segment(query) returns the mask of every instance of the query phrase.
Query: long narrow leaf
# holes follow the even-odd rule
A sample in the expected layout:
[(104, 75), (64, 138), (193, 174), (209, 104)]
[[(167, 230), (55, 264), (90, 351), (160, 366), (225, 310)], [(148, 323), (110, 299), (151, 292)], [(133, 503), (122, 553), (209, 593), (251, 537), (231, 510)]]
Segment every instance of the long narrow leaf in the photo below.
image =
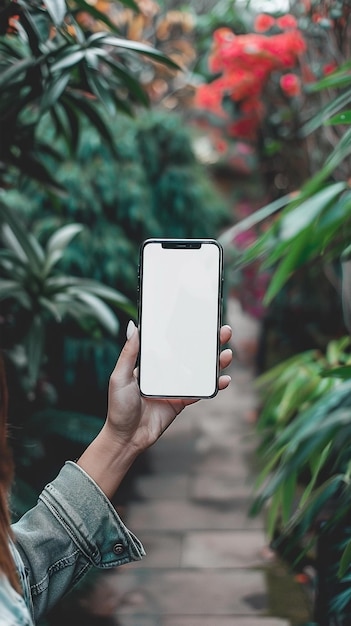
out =
[(351, 99), (351, 90), (346, 91), (348, 92), (343, 93), (339, 96), (334, 99), (325, 106), (310, 120), (301, 128), (301, 134), (304, 138), (310, 134), (320, 127), (326, 121), (343, 108), (350, 103)]
[(293, 199), (293, 194), (288, 194), (272, 202), (242, 220), (220, 235), (219, 239), (222, 245), (231, 244), (236, 236), (240, 233), (250, 229), (252, 227), (278, 212), (283, 207), (287, 205)]
[(22, 250), (25, 258), (32, 268), (34, 272), (38, 273), (40, 272), (42, 260), (27, 233), (15, 212), (11, 209), (0, 199), (0, 218), (2, 217), (3, 221), (9, 226), (17, 240), (18, 244)]
[(55, 263), (61, 258), (65, 249), (76, 235), (80, 233), (84, 229), (83, 225), (74, 223), (62, 227), (49, 238), (46, 248), (46, 271), (52, 268)]
[(86, 313), (94, 316), (111, 335), (116, 335), (118, 331), (119, 325), (117, 318), (113, 312), (101, 299), (90, 293), (74, 288), (70, 288), (70, 293), (83, 302), (86, 306)]
[(13, 84), (17, 78), (23, 74), (24, 75), (29, 68), (34, 66), (36, 62), (32, 58), (24, 59), (12, 64), (8, 69), (2, 71), (0, 75), (0, 90), (4, 90), (10, 83)]
[(174, 69), (178, 70), (181, 69), (178, 64), (173, 61), (168, 57), (156, 49), (149, 45), (130, 40), (124, 39), (114, 36), (110, 35), (106, 35), (101, 42), (103, 45), (115, 47), (124, 50), (140, 53), (155, 59), (160, 63), (167, 65)]
[(46, 7), (55, 26), (61, 26), (64, 20), (65, 16), (67, 12), (67, 6), (65, 0), (43, 0), (43, 2)]
[(66, 92), (63, 99), (71, 104), (70, 105), (75, 107), (76, 111), (84, 114), (91, 123), (98, 131), (101, 136), (106, 143), (113, 154), (113, 155), (117, 156), (113, 135), (109, 128), (95, 106), (78, 93), (72, 90), (68, 93)]
[(70, 72), (63, 73), (59, 77), (48, 85), (40, 102), (41, 113), (45, 112), (56, 104), (65, 90), (69, 82), (70, 78)]

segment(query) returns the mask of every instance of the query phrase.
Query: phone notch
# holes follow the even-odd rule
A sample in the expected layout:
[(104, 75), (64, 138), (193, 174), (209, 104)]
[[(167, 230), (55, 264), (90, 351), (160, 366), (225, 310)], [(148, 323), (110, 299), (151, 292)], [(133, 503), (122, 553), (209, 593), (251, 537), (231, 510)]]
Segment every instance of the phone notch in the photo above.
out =
[(202, 241), (165, 241), (163, 242), (162, 243), (162, 248), (167, 249), (200, 249), (202, 245)]

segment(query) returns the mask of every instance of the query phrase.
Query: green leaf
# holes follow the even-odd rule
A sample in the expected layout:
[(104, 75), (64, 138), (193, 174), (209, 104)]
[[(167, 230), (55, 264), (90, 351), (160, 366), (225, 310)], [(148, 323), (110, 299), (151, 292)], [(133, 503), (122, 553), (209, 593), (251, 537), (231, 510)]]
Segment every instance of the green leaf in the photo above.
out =
[[(58, 127), (59, 133), (66, 142), (68, 148), (73, 154), (77, 150), (79, 141), (80, 123), (79, 112), (77, 108), (68, 98), (66, 101), (64, 93), (55, 111), (52, 107), (49, 113), (55, 117)], [(60, 118), (61, 111), (68, 123), (68, 127), (66, 130), (65, 124), (61, 122), (61, 116)]]
[(11, 152), (11, 163), (24, 175), (39, 182), (55, 192), (56, 195), (63, 195), (66, 191), (51, 174), (50, 170), (38, 158), (34, 150), (31, 152), (24, 152), (19, 156), (18, 156)]
[(343, 476), (341, 475), (336, 475), (326, 481), (316, 490), (312, 496), (301, 509), (298, 509), (287, 526), (287, 530), (294, 528), (299, 527), (299, 536), (303, 536), (309, 530), (320, 513), (328, 502), (337, 492), (344, 483)]
[(309, 241), (309, 229), (305, 229), (295, 238), (293, 244), (289, 247), (286, 255), (279, 265), (270, 282), (264, 298), (264, 304), (268, 305), (279, 292), (292, 275), (296, 269), (304, 263), (305, 259), (306, 248)]
[(9, 84), (12, 84), (17, 80), (15, 79), (25, 74), (29, 68), (34, 66), (36, 62), (31, 58), (27, 59), (24, 59), (12, 64), (8, 69), (4, 70), (0, 73), (0, 90), (3, 90), (8, 87)]
[(38, 299), (39, 303), (43, 309), (46, 309), (55, 320), (56, 322), (61, 323), (63, 318), (63, 313), (60, 308), (59, 306), (58, 306), (47, 298), (41, 295)]
[(46, 89), (40, 102), (40, 108), (42, 114), (53, 107), (59, 99), (66, 88), (70, 79), (70, 75), (68, 72), (62, 74), (55, 80), (49, 83)]
[(98, 296), (115, 304), (125, 304), (129, 303), (128, 298), (119, 291), (91, 279), (79, 278), (75, 281), (75, 285), (86, 290), (91, 292)]
[(4, 300), (8, 298), (14, 298), (20, 301), (22, 305), (26, 308), (30, 309), (31, 305), (30, 301), (27, 295), (17, 281), (12, 280), (0, 279), (0, 300)]
[(32, 324), (25, 339), (25, 345), (28, 361), (28, 375), (30, 388), (34, 388), (38, 379), (43, 356), (44, 338), (44, 333), (45, 333), (43, 321), (40, 315), (36, 315), (33, 319)]
[(304, 490), (299, 503), (299, 508), (303, 508), (307, 502), (315, 486), (321, 470), (325, 463), (328, 459), (330, 452), (332, 442), (329, 442), (322, 451), (317, 454), (316, 457), (311, 459), (311, 466), (312, 474), (311, 479), (308, 484)]
[(279, 491), (273, 495), (267, 514), (267, 520), (266, 524), (267, 530), (268, 539), (272, 540), (274, 536), (274, 532), (276, 527), (279, 516), (280, 510), (281, 492)]
[(291, 516), (293, 504), (296, 492), (297, 483), (297, 479), (298, 475), (297, 472), (291, 472), (287, 477), (283, 484), (281, 488), (282, 516), (282, 521), (284, 526), (287, 524)]
[(114, 142), (114, 138), (112, 133), (102, 117), (99, 113), (94, 105), (86, 100), (85, 97), (72, 90), (68, 93), (66, 93), (63, 97), (66, 102), (70, 103), (70, 106), (74, 106), (77, 113), (84, 114), (91, 123), (97, 130), (113, 154), (118, 158)]
[(325, 208), (339, 195), (348, 188), (347, 182), (338, 182), (327, 186), (323, 189), (319, 191), (296, 207), (283, 214), (279, 222), (279, 238), (285, 240), (291, 239), (314, 221)]
[(339, 378), (345, 380), (351, 379), (351, 365), (349, 366), (342, 366), (322, 371), (320, 375), (323, 377), (327, 378), (331, 377), (335, 378)]
[(123, 5), (133, 9), (134, 12), (140, 13), (140, 9), (137, 3), (133, 0), (120, 0)]
[(318, 432), (321, 423), (325, 420), (327, 415), (337, 410), (338, 407), (350, 401), (351, 395), (351, 381), (345, 381), (332, 390), (321, 398), (310, 407), (300, 413), (298, 417), (286, 427), (279, 437), (275, 445), (279, 447), (287, 445), (292, 446), (296, 449), (299, 441), (307, 437), (311, 434)]
[(222, 245), (232, 244), (235, 237), (240, 233), (248, 230), (257, 224), (271, 216), (285, 206), (291, 201), (293, 194), (289, 194), (270, 203), (242, 220), (220, 235), (219, 240)]
[(42, 262), (42, 258), (37, 249), (33, 244), (33, 239), (30, 238), (21, 223), (19, 218), (14, 211), (7, 206), (4, 202), (0, 200), (0, 217), (11, 230), (18, 245), (17, 250), (20, 259), (28, 262), (35, 273), (40, 273)]
[(178, 64), (177, 64), (168, 57), (149, 45), (130, 40), (124, 39), (111, 35), (107, 35), (102, 39), (100, 40), (101, 44), (108, 46), (112, 46), (130, 51), (137, 52), (149, 56), (153, 58), (159, 62), (169, 66), (174, 69), (181, 69)]
[(349, 567), (351, 562), (351, 540), (350, 540), (347, 545), (342, 555), (340, 560), (338, 574), (339, 578), (342, 578), (345, 574)]
[(79, 64), (85, 57), (85, 49), (71, 52), (69, 48), (67, 50), (67, 54), (59, 60), (55, 62), (50, 66), (50, 70), (53, 74), (57, 72), (61, 72), (66, 69), (71, 68)]
[(301, 135), (305, 137), (313, 132), (321, 126), (324, 122), (330, 118), (335, 114), (341, 109), (345, 107), (351, 100), (351, 89), (327, 103), (327, 105), (321, 108), (316, 115), (303, 126), (301, 130)]
[(68, 290), (71, 295), (73, 295), (80, 300), (86, 305), (86, 313), (94, 316), (107, 331), (112, 335), (116, 335), (119, 328), (119, 323), (117, 318), (111, 309), (98, 297), (92, 294), (74, 287), (73, 287)]
[(63, 256), (65, 249), (76, 235), (80, 233), (84, 229), (83, 225), (74, 223), (62, 227), (51, 236), (47, 243), (46, 250), (45, 273), (47, 273)]
[(101, 60), (103, 63), (107, 64), (120, 79), (122, 84), (126, 86), (131, 94), (135, 97), (137, 101), (141, 103), (145, 106), (149, 106), (149, 99), (147, 94), (138, 81), (130, 74), (116, 61), (109, 56), (105, 55)]
[(346, 125), (351, 124), (351, 111), (347, 110), (332, 117), (324, 122), (325, 125)]
[(349, 70), (345, 71), (345, 68), (341, 67), (338, 72), (333, 72), (319, 81), (315, 83), (306, 86), (307, 93), (315, 93), (327, 89), (336, 89), (345, 87), (351, 83), (351, 76)]
[(43, 0), (44, 5), (45, 5), (50, 16), (55, 26), (61, 26), (64, 20), (65, 16), (67, 12), (67, 8), (65, 0)]
[[(104, 106), (110, 115), (114, 115), (116, 112), (116, 97), (113, 93), (110, 86), (106, 81), (103, 76), (96, 71), (87, 69), (85, 72), (88, 82), (92, 92)], [(130, 110), (127, 105), (128, 113)]]

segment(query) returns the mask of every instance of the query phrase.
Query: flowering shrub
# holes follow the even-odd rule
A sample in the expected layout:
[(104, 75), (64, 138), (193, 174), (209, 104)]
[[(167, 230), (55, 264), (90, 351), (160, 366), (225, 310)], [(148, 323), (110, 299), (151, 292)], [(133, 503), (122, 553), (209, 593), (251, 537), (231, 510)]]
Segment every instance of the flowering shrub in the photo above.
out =
[(306, 49), (306, 44), (295, 18), (289, 14), (276, 19), (272, 15), (262, 14), (257, 16), (254, 25), (255, 32), (237, 36), (228, 28), (224, 27), (214, 31), (212, 49), (209, 59), (209, 68), (211, 72), (221, 74), (210, 83), (199, 85), (195, 99), (196, 106), (208, 110), (228, 122), (227, 129), (229, 136), (250, 140), (257, 139), (257, 132), (265, 112), (262, 97), (267, 82), (274, 72), (283, 72), (280, 82), (281, 89), (287, 97), (298, 96), (301, 88), (298, 76), (286, 71), (298, 66), (300, 57)]

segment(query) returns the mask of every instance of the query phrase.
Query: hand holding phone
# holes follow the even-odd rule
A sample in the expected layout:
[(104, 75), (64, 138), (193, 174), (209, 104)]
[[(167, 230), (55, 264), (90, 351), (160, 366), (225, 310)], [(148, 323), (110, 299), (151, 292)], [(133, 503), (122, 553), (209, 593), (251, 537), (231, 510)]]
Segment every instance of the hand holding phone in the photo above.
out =
[(139, 308), (140, 343), (139, 374), (140, 392), (147, 397), (174, 398), (211, 398), (218, 392), (219, 358), (219, 332), (221, 320), (221, 297), (223, 262), (222, 247), (213, 239), (196, 239), (174, 240), (149, 239), (142, 244), (140, 257)]

